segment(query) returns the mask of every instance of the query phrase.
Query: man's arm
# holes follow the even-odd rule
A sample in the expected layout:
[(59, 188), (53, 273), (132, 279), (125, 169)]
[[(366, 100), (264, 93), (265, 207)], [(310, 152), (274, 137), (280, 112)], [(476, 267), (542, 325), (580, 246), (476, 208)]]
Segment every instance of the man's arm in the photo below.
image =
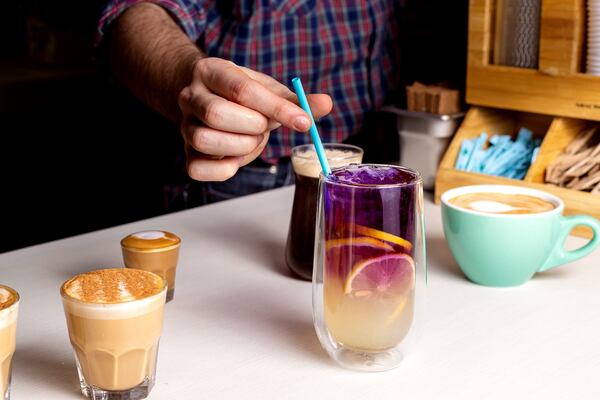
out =
[(200, 50), (184, 33), (166, 11), (160, 6), (150, 3), (141, 3), (124, 12), (111, 26), (108, 37), (108, 57), (113, 72), (119, 81), (128, 87), (131, 92), (149, 106), (174, 122), (179, 123), (181, 119), (181, 113), (177, 101), (178, 96), (182, 89), (190, 83), (195, 63), (204, 56)]
[[(129, 9), (113, 22), (108, 41), (109, 60), (116, 77), (148, 105), (180, 125), (186, 148), (188, 174), (195, 179), (205, 181), (219, 181), (229, 179), (240, 168), (259, 156), (268, 142), (269, 132), (281, 125), (299, 131), (307, 131), (311, 123), (309, 117), (297, 104), (297, 98), (288, 88), (270, 77), (219, 58), (206, 57), (178, 26), (164, 9), (154, 4), (142, 3)], [(332, 107), (330, 96), (322, 94), (313, 94), (308, 97), (314, 116), (319, 117), (329, 113)]]

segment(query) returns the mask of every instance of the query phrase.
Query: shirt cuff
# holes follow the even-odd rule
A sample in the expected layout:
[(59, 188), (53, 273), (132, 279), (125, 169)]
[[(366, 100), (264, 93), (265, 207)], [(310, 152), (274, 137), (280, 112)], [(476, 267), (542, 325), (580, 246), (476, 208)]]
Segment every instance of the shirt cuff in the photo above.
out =
[(203, 32), (206, 24), (205, 12), (201, 5), (202, 1), (178, 0), (110, 0), (102, 12), (98, 23), (95, 41), (96, 46), (100, 44), (110, 24), (124, 12), (129, 8), (140, 3), (151, 3), (159, 5), (169, 12), (172, 17), (191, 40), (195, 42)]

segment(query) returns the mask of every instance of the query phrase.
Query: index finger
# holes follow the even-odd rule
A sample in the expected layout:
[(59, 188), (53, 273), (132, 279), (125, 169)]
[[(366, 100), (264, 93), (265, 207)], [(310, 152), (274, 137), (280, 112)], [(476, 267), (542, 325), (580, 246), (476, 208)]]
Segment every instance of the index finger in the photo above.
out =
[[(262, 84), (276, 94), (286, 99), (295, 104), (299, 104), (296, 94), (287, 87), (272, 77), (267, 75), (242, 66), (238, 66), (241, 70), (255, 80)], [(314, 93), (307, 95), (313, 117), (317, 119), (326, 115), (331, 111), (333, 106), (331, 98), (329, 95), (321, 93)]]
[(206, 86), (212, 91), (232, 101), (257, 111), (289, 128), (301, 131), (307, 131), (311, 124), (309, 117), (300, 107), (283, 97), (276, 94), (257, 81), (250, 77), (235, 65), (230, 64), (217, 70), (213, 70), (208, 73), (203, 81)]

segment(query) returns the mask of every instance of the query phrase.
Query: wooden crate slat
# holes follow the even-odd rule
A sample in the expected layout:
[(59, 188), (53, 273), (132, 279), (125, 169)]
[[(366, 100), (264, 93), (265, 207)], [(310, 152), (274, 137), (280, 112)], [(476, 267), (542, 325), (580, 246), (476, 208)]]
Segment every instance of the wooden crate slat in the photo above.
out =
[(469, 14), (469, 50), (466, 95), (466, 99), (469, 104), (535, 113), (600, 121), (600, 77), (583, 74), (583, 50), (585, 31), (585, 0), (542, 0), (542, 11), (540, 27), (540, 69), (529, 69), (491, 65), (492, 51), (494, 40), (494, 20), (496, 1), (488, 0), (471, 0)]
[(552, 75), (564, 75), (575, 74), (582, 70), (583, 63), (583, 48), (585, 28), (585, 0), (543, 0), (541, 6), (540, 50), (539, 61), (539, 68), (541, 72)]

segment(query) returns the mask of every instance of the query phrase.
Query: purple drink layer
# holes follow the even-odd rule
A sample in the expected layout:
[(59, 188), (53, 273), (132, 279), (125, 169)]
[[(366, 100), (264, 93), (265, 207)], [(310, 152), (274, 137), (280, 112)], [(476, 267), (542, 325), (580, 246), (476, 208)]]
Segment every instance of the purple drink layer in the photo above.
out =
[(345, 246), (330, 246), (326, 259), (326, 272), (329, 277), (336, 276), (343, 281), (358, 264), (371, 258), (388, 254), (406, 254), (412, 258), (413, 252), (412, 245), (416, 237), (417, 192), (420, 188), (418, 174), (400, 167), (371, 165), (351, 165), (346, 167), (334, 169), (332, 175), (325, 180), (323, 189), (324, 197), (324, 235), (327, 243), (343, 243)]
[(411, 184), (417, 182), (419, 178), (417, 174), (412, 171), (399, 167), (379, 165), (374, 165), (354, 164), (346, 167), (334, 169), (330, 180), (341, 184), (354, 185), (396, 185)]

